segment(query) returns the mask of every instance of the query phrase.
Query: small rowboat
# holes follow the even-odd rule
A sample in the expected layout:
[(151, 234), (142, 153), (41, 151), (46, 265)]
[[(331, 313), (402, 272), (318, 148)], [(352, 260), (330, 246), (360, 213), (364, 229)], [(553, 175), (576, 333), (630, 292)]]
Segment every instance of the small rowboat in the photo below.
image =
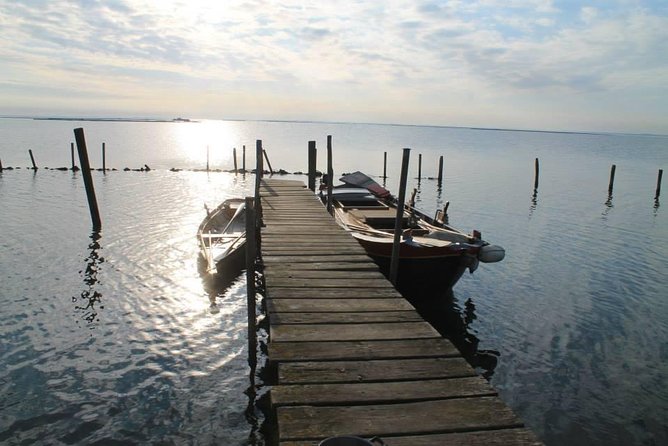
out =
[(200, 225), (197, 234), (201, 255), (206, 262), (206, 271), (211, 274), (228, 272), (244, 264), (246, 240), (245, 233), (245, 206), (244, 199), (227, 199), (215, 209), (208, 213)]
[[(402, 232), (399, 249), (399, 260), (398, 289), (404, 293), (417, 294), (431, 293), (435, 290), (447, 291), (452, 289), (467, 268), (472, 273), (478, 266), (479, 262), (490, 263), (501, 261), (505, 255), (504, 248), (484, 242), (479, 231), (467, 234), (445, 223), (447, 217), (441, 212), (433, 219), (414, 208), (413, 198), (406, 205), (400, 221)], [(355, 172), (339, 179), (345, 184), (333, 188), (333, 207), (335, 220), (351, 234), (374, 260), (384, 274), (389, 275), (397, 210), (397, 200), (385, 189), (363, 173)], [(322, 191), (321, 195), (323, 202), (327, 198)]]

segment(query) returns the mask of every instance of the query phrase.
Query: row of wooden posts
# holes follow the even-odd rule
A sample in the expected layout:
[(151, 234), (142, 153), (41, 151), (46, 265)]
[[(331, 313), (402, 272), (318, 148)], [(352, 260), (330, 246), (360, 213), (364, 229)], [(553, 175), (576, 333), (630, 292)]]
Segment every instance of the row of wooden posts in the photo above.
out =
[[(611, 167), (609, 179), (608, 190), (608, 194), (612, 196), (614, 185), (615, 176), (616, 170), (616, 166), (614, 163)], [(658, 173), (657, 178), (655, 196), (655, 200), (659, 199), (661, 191), (661, 186), (663, 174), (663, 169), (658, 169)], [(535, 191), (538, 189), (539, 181), (539, 158), (535, 158), (535, 163), (534, 189)]]
[[(316, 141), (309, 141), (308, 163), (309, 175), (309, 188), (314, 189), (315, 185), (316, 160), (315, 153)], [(234, 173), (247, 172), (246, 167), (246, 146), (242, 145), (242, 165), (241, 170), (238, 169), (237, 154), (237, 148), (233, 148)], [(616, 166), (614, 163), (611, 167), (609, 180), (608, 191), (611, 196), (613, 190), (616, 170)], [(656, 187), (655, 200), (660, 197), (663, 169), (659, 169), (657, 178)], [(441, 187), (443, 179), (443, 156), (439, 157), (437, 182)], [(534, 188), (537, 191), (539, 182), (539, 159), (535, 158), (535, 165)], [(265, 160), (269, 169), (270, 174), (275, 174), (265, 149), (263, 149), (259, 156)], [(106, 172), (106, 143), (102, 142), (102, 171)], [(71, 170), (79, 170), (75, 162), (74, 147), (74, 143), (71, 143)], [(382, 179), (387, 180), (387, 152), (384, 152), (383, 159), (383, 172)], [(422, 154), (418, 154), (418, 173), (417, 178), (419, 182), (422, 178)], [(32, 170), (38, 169), (33, 152), (30, 148), (28, 151), (32, 164)], [(209, 151), (209, 147), (207, 146), (206, 172), (210, 172)], [(331, 150), (331, 134), (328, 138), (328, 150)], [(0, 159), (0, 173), (3, 169), (2, 161)], [(146, 167), (138, 170), (151, 170), (147, 165)], [(330, 174), (330, 183), (332, 178)]]
[[(90, 167), (84, 134), (82, 127), (74, 130), (76, 143), (83, 174), (94, 230), (98, 230), (102, 227), (90, 172)], [(315, 191), (317, 172), (316, 168), (317, 160), (316, 141), (308, 141), (308, 188)], [(332, 136), (327, 135), (327, 172), (328, 176), (327, 187), (327, 208), (330, 213), (332, 208), (331, 191), (333, 184), (332, 147)], [(267, 162), (270, 174), (274, 173), (266, 151), (262, 147), (262, 141), (258, 140), (256, 150), (256, 165), (257, 178), (261, 178), (264, 169), (263, 162)], [(663, 169), (659, 169), (656, 183), (655, 200), (660, 198)], [(608, 189), (609, 195), (612, 195), (616, 170), (614, 163), (611, 167)], [(537, 191), (539, 183), (539, 159), (535, 158), (534, 190)], [(443, 179), (443, 156), (440, 155), (437, 180), (440, 187)], [(106, 172), (106, 144), (102, 142), (102, 170)], [(246, 172), (246, 149), (245, 144), (242, 149), (242, 172)], [(383, 179), (387, 179), (387, 152), (384, 152), (383, 169)], [(418, 180), (422, 179), (422, 154), (418, 156)], [(71, 143), (71, 159), (72, 169), (76, 171), (74, 151), (74, 143)], [(233, 149), (234, 173), (238, 172), (237, 155), (236, 148)], [(34, 170), (38, 170), (32, 150), (28, 150)], [(207, 145), (207, 163), (206, 170), (209, 171), (209, 150)], [(400, 189), (403, 181), (404, 160), (402, 160), (402, 178), (400, 182)], [(259, 179), (256, 185), (256, 198), (258, 195)], [(405, 151), (411, 149), (404, 149), (404, 157), (410, 156)], [(2, 163), (0, 159), (0, 173), (3, 169)]]

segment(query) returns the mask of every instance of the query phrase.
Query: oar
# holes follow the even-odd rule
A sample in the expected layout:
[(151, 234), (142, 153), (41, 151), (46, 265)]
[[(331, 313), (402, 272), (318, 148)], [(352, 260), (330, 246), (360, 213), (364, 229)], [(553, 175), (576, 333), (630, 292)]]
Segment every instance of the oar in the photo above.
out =
[(225, 233), (228, 231), (227, 230), (234, 221), (241, 213), (245, 208), (245, 202), (240, 205), (235, 213), (226, 226), (221, 233)]

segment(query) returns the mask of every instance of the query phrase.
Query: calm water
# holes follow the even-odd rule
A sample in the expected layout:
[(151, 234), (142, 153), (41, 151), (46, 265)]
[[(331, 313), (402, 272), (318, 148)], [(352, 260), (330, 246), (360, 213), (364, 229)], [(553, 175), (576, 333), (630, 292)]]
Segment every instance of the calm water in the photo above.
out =
[[(434, 312), (433, 318), (460, 327), (480, 362), (479, 372), (487, 375), (502, 397), (548, 445), (668, 445), (668, 276), (668, 223), (665, 206), (654, 200), (657, 170), (668, 166), (668, 136), (562, 134), (349, 124), (266, 123), (258, 122), (144, 123), (65, 122), (0, 119), (0, 159), (4, 165), (24, 168), (0, 173), (0, 339), (0, 444), (144, 443), (189, 444), (263, 444), (261, 412), (255, 407), (247, 362), (244, 276), (235, 279), (226, 291), (211, 288), (199, 275), (195, 234), (205, 204), (212, 206), (229, 197), (247, 195), (254, 177), (190, 171), (205, 168), (208, 145), (211, 168), (232, 169), (232, 147), (247, 146), (247, 166), (253, 166), (255, 139), (262, 139), (274, 168), (305, 172), (307, 140), (316, 140), (324, 150), (326, 134), (334, 135), (335, 172), (362, 170), (377, 175), (382, 172), (382, 151), (388, 151), (388, 187), (396, 191), (402, 147), (412, 147), (411, 176), (416, 177), (418, 153), (423, 155), (423, 176), (435, 176), (439, 155), (445, 158), (445, 183), (440, 190), (433, 179), (413, 180), (421, 209), (431, 213), (450, 200), (450, 223), (464, 230), (480, 229), (487, 240), (505, 246), (508, 257), (500, 264), (482, 265), (474, 275), (462, 277), (455, 290), (454, 313)], [(108, 166), (120, 169), (150, 165), (152, 172), (97, 172), (93, 175), (103, 222), (102, 234), (92, 235), (81, 174), (41, 169), (33, 174), (27, 150), (32, 148), (39, 166), (69, 166), (74, 127), (84, 127), (93, 166), (101, 166), (100, 146), (106, 142)], [(542, 164), (538, 192), (533, 192), (533, 166), (536, 156)], [(614, 194), (607, 196), (610, 165), (617, 164)]]

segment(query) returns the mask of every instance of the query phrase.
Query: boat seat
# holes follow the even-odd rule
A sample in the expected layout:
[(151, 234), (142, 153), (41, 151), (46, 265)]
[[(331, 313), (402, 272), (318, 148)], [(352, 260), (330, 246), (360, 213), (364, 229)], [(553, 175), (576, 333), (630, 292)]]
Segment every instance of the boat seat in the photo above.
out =
[[(349, 211), (350, 214), (361, 221), (376, 229), (393, 229), (395, 225), (396, 215), (396, 209), (388, 208), (384, 209), (357, 209)], [(402, 228), (408, 228), (408, 218), (405, 212), (402, 221)]]
[(232, 238), (237, 238), (241, 235), (238, 233), (236, 234), (202, 234), (202, 238), (209, 239), (213, 239)]

